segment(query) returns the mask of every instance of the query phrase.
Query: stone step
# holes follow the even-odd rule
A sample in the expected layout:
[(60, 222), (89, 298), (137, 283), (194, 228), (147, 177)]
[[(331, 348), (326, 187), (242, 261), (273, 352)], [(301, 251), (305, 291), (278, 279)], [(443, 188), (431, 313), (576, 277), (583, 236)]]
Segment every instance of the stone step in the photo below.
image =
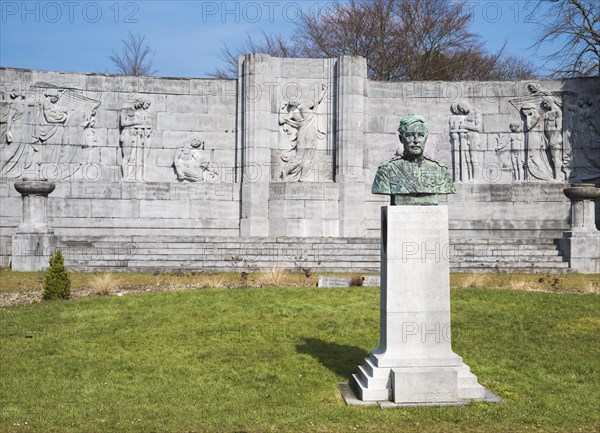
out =
[(487, 239), (467, 238), (451, 238), (450, 243), (454, 245), (461, 245), (465, 244), (470, 245), (484, 245), (488, 244), (493, 245), (555, 245), (555, 240), (552, 238), (491, 238)]
[[(102, 247), (107, 247), (132, 244), (142, 248), (187, 249), (211, 247), (216, 246), (224, 249), (229, 248), (233, 249), (242, 247), (249, 249), (260, 247), (270, 247), (274, 249), (288, 248), (295, 246), (327, 246), (338, 250), (350, 252), (363, 251), (380, 251), (380, 244), (359, 244), (331, 243), (326, 241), (316, 242), (303, 242), (299, 239), (295, 242), (244, 242), (208, 241), (201, 239), (197, 241), (188, 240), (177, 242), (171, 238), (163, 240), (156, 240), (152, 241), (128, 238), (128, 239), (99, 240), (95, 239), (81, 240), (66, 240), (59, 237), (60, 243), (68, 247), (77, 248), (93, 246)], [(451, 244), (447, 247), (452, 251), (509, 251), (513, 250), (526, 251), (534, 251), (538, 250), (549, 251), (558, 249), (558, 245), (549, 243), (541, 244), (517, 244), (513, 245), (501, 244)]]
[[(279, 262), (317, 262), (326, 263), (343, 262), (361, 263), (367, 266), (373, 266), (380, 263), (379, 255), (330, 254), (332, 255), (310, 253), (303, 256), (303, 260), (297, 260), (295, 255), (264, 253), (266, 254), (249, 254), (230, 252), (190, 251), (184, 254), (181, 250), (159, 251), (132, 248), (128, 249), (91, 249), (87, 251), (75, 251), (64, 249), (59, 243), (64, 255), (76, 260), (129, 260), (142, 258), (146, 261), (180, 261), (184, 262), (191, 261), (224, 261), (234, 264), (232, 258), (239, 257), (247, 263), (266, 263), (275, 264)], [(475, 255), (450, 255), (450, 266), (461, 266), (465, 264), (474, 264), (506, 266), (512, 266), (516, 264), (522, 267), (533, 266), (537, 263), (555, 264), (559, 266), (565, 262), (563, 256), (556, 253), (552, 254), (539, 254), (526, 256), (509, 254), (486, 257)]]
[(389, 374), (380, 377), (376, 375), (374, 376), (369, 374), (362, 365), (358, 367), (359, 371), (358, 375), (360, 378), (361, 384), (365, 385), (368, 388), (382, 388), (380, 389), (386, 388), (389, 381)]
[[(135, 256), (144, 256), (148, 259), (162, 259), (167, 257), (171, 260), (183, 260), (187, 258), (229, 260), (233, 257), (239, 257), (254, 261), (267, 258), (274, 261), (278, 259), (292, 261), (297, 260), (301, 256), (305, 259), (327, 260), (350, 259), (357, 262), (362, 261), (366, 262), (379, 261), (379, 253), (367, 254), (363, 251), (348, 252), (311, 250), (301, 251), (277, 251), (269, 249), (251, 251), (244, 249), (236, 250), (206, 249), (200, 248), (192, 249), (141, 248), (132, 244), (123, 245), (119, 247), (98, 247), (76, 248), (66, 246), (59, 242), (58, 246), (65, 255), (95, 258), (99, 257), (114, 256), (128, 257)], [(503, 254), (499, 253), (491, 255), (474, 254), (470, 253), (450, 254), (450, 262), (457, 262), (474, 261), (487, 262), (507, 261), (511, 262), (562, 261), (562, 254), (558, 251), (546, 251), (518, 252), (508, 251)], [(430, 253), (427, 257), (433, 257)], [(413, 259), (419, 259), (418, 255)]]
[(458, 388), (458, 396), (460, 399), (477, 400), (483, 400), (485, 397), (485, 389), (481, 385), (477, 384), (477, 386), (468, 386), (464, 387), (460, 386)]
[(374, 245), (379, 246), (380, 242), (378, 238), (340, 238), (318, 237), (264, 237), (210, 236), (204, 235), (200, 236), (166, 235), (129, 235), (119, 236), (100, 236), (88, 235), (83, 239), (79, 236), (69, 236), (67, 235), (59, 237), (66, 242), (107, 242), (130, 241), (155, 243), (159, 242), (164, 243), (170, 242), (181, 243), (213, 242), (222, 243), (299, 243), (297, 242), (309, 243), (346, 244), (351, 245), (355, 244)]
[(363, 366), (365, 372), (370, 376), (388, 380), (389, 378), (389, 371), (376, 367), (373, 361), (370, 357), (366, 357), (368, 358), (364, 358), (365, 362)]
[(569, 268), (545, 267), (542, 266), (534, 268), (529, 267), (525, 268), (515, 266), (511, 268), (509, 267), (500, 269), (492, 268), (473, 267), (453, 268), (451, 265), (450, 271), (454, 273), (503, 273), (509, 273), (542, 274), (563, 274), (575, 272)]
[[(354, 248), (358, 246), (376, 249), (380, 246), (379, 239), (367, 238), (255, 238), (251, 237), (245, 238), (234, 237), (196, 236), (166, 235), (162, 236), (150, 235), (133, 235), (129, 234), (121, 236), (84, 236), (60, 236), (61, 241), (68, 243), (100, 243), (133, 242), (144, 244), (170, 244), (186, 246), (192, 246), (198, 243), (213, 243), (237, 245), (242, 244), (311, 244), (344, 245)], [(450, 244), (459, 246), (468, 245), (483, 247), (489, 245), (512, 247), (516, 245), (529, 246), (556, 246), (556, 240), (543, 238), (509, 239), (497, 238), (493, 239), (450, 239)]]
[(556, 251), (552, 253), (540, 252), (537, 251), (530, 254), (519, 253), (515, 252), (508, 252), (504, 254), (489, 255), (467, 254), (450, 255), (450, 262), (471, 261), (491, 262), (502, 261), (508, 261), (517, 262), (521, 261), (525, 262), (546, 261), (562, 261), (563, 257), (562, 252)]
[(456, 243), (450, 242), (450, 247), (454, 249), (461, 249), (468, 248), (477, 250), (494, 249), (502, 250), (503, 249), (520, 249), (524, 250), (531, 249), (554, 249), (558, 248), (557, 244), (548, 242), (549, 243), (516, 243), (512, 244), (498, 243), (486, 243), (482, 244), (474, 243)]
[(551, 253), (537, 252), (534, 254), (512, 253), (500, 254), (489, 256), (473, 254), (460, 254), (450, 255), (450, 263), (456, 263), (473, 261), (488, 262), (520, 262), (518, 261), (527, 262), (537, 262), (542, 261), (555, 262), (559, 262), (563, 261), (563, 257), (562, 253), (555, 251)]
[[(248, 263), (253, 266), (242, 265), (236, 266), (230, 261), (182, 261), (156, 260), (152, 261), (142, 260), (83, 260), (66, 258), (65, 263), (71, 270), (88, 271), (104, 271), (111, 268), (127, 269), (135, 272), (162, 271), (199, 271), (203, 270), (208, 271), (234, 272), (244, 270), (257, 271), (271, 268), (275, 266), (281, 266), (290, 271), (298, 271), (298, 266), (292, 263), (270, 262), (258, 262)], [(557, 263), (537, 263), (533, 266), (524, 266), (520, 263), (505, 263), (501, 265), (488, 263), (469, 263), (451, 264), (450, 269), (453, 272), (489, 273), (502, 272), (533, 273), (560, 273), (570, 272), (567, 262)], [(366, 263), (362, 262), (356, 263), (352, 262), (322, 263), (306, 263), (299, 266), (310, 268), (313, 273), (322, 272), (369, 273), (379, 272), (379, 262)]]
[(511, 261), (503, 261), (493, 262), (477, 261), (460, 262), (451, 262), (451, 268), (462, 268), (466, 267), (475, 268), (514, 268), (516, 267), (526, 269), (528, 268), (533, 269), (541, 267), (550, 266), (558, 268), (568, 268), (568, 262), (560, 261), (547, 261), (533, 262)]
[(386, 388), (384, 389), (371, 389), (367, 388), (364, 382), (361, 382), (362, 377), (356, 374), (353, 374), (351, 379), (350, 384), (359, 399), (363, 401), (382, 401), (391, 400), (391, 390)]
[(476, 376), (472, 374), (468, 374), (470, 375), (458, 375), (457, 380), (458, 378), (458, 386), (463, 388), (472, 387), (474, 388), (478, 386), (478, 381)]
[[(380, 242), (379, 238), (358, 238), (298, 237), (248, 237), (226, 236), (221, 237), (205, 235), (200, 236), (188, 235), (145, 235), (127, 234), (125, 235), (114, 235), (110, 236), (88, 235), (83, 239), (79, 236), (60, 235), (61, 240), (65, 242), (119, 242), (128, 241), (158, 243), (184, 243), (193, 244), (198, 242), (239, 243), (317, 243), (357, 245), (373, 245), (379, 247)], [(555, 238), (491, 238), (487, 239), (471, 238), (451, 238), (450, 243), (454, 245), (483, 245), (487, 244), (502, 245), (556, 245)]]
[(457, 368), (457, 372), (458, 386), (462, 388), (472, 387), (473, 388), (480, 386), (477, 379), (475, 375), (471, 373), (469, 366), (465, 364), (461, 367)]

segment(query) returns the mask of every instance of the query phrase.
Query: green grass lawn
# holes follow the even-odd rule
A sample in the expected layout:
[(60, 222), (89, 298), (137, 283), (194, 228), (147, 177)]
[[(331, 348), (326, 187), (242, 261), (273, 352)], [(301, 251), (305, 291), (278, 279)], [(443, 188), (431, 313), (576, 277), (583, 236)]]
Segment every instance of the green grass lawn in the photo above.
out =
[(0, 308), (0, 432), (318, 432), (596, 432), (600, 425), (600, 296), (481, 289), (452, 289), (454, 350), (465, 359), (482, 384), (505, 400), (501, 405), (474, 403), (467, 407), (438, 407), (387, 409), (345, 406), (335, 383), (347, 380), (378, 341), (378, 290), (370, 288), (332, 289), (302, 288), (257, 288), (249, 289), (217, 289), (84, 298), (68, 301), (46, 302), (25, 306)]

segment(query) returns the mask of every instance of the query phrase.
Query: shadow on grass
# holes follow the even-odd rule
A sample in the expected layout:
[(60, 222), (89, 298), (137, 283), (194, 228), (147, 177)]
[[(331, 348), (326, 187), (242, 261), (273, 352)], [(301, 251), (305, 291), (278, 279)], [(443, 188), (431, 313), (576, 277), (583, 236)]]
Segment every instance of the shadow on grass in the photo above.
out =
[(342, 345), (313, 338), (304, 338), (304, 343), (296, 345), (296, 349), (298, 353), (307, 354), (313, 357), (317, 360), (324, 366), (336, 374), (343, 377), (350, 377), (352, 373), (355, 373), (359, 365), (363, 363), (364, 358), (368, 356), (368, 352), (357, 346)]

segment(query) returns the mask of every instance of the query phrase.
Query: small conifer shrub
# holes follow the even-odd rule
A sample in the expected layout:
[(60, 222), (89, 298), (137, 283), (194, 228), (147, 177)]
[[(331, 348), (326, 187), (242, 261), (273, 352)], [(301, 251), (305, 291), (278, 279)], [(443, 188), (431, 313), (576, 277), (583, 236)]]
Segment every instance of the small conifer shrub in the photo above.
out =
[(46, 272), (43, 284), (43, 300), (49, 300), (65, 299), (69, 298), (71, 285), (69, 274), (64, 265), (64, 259), (60, 249), (57, 249), (55, 253), (49, 260), (49, 268)]

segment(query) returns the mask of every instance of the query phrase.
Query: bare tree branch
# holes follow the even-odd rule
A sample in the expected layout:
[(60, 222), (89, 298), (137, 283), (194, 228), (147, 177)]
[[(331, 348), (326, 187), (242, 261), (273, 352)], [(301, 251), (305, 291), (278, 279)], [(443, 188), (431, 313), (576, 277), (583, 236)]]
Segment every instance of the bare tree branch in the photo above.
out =
[(233, 79), (237, 77), (238, 69), (238, 58), (246, 54), (253, 53), (262, 53), (277, 57), (298, 57), (299, 55), (295, 47), (279, 35), (271, 35), (263, 32), (261, 39), (257, 41), (248, 34), (240, 46), (234, 49), (226, 45), (220, 48), (219, 58), (225, 63), (225, 67), (221, 68), (217, 68), (207, 74), (214, 78)]
[(154, 52), (145, 41), (145, 37), (139, 33), (135, 34), (129, 31), (128, 37), (122, 40), (123, 46), (120, 53), (113, 52), (108, 58), (113, 64), (116, 73), (124, 75), (141, 76), (150, 76), (155, 75), (157, 71), (154, 66)]
[[(600, 4), (595, 0), (552, 0), (553, 5), (546, 10), (545, 19), (540, 22), (541, 29), (540, 34), (532, 47), (538, 50), (543, 45), (559, 46), (554, 52), (544, 57), (547, 64), (555, 61), (559, 61), (559, 66), (553, 69), (553, 75), (563, 77), (600, 76)], [(540, 4), (548, 3), (540, 0)]]

